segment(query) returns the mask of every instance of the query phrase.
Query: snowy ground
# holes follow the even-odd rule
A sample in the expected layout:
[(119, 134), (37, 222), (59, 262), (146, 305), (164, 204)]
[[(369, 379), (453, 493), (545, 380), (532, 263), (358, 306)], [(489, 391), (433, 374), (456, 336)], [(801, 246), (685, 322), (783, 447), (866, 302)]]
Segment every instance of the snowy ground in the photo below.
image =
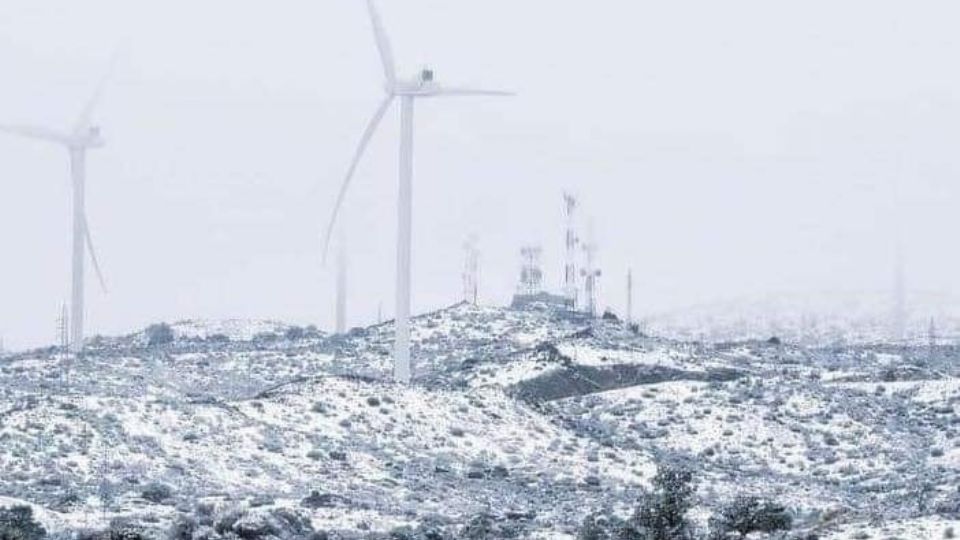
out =
[[(696, 470), (698, 494), (705, 512), (737, 494), (758, 494), (788, 505), (800, 526), (827, 538), (942, 538), (960, 504), (956, 489), (960, 464), (960, 418), (954, 408), (960, 399), (954, 349), (867, 347), (812, 349), (762, 342), (709, 345), (643, 337), (616, 321), (583, 321), (548, 313), (458, 306), (416, 318), (414, 330), (417, 383), (410, 388), (388, 383), (391, 324), (335, 336), (295, 333), (280, 323), (175, 324), (176, 342), (147, 348), (141, 335), (103, 340), (76, 362), (48, 350), (14, 356), (0, 366), (0, 506), (27, 500), (50, 531), (103, 527), (117, 516), (163, 526), (199, 500), (219, 505), (279, 505), (306, 510), (318, 530), (385, 531), (430, 517), (459, 524), (484, 511), (520, 520), (531, 538), (570, 538), (585, 514), (604, 506), (627, 512), (664, 461), (687, 463)], [(537, 381), (560, 381), (576, 391), (563, 399), (537, 400)], [(145, 500), (142, 492), (153, 482), (171, 487), (172, 498), (159, 502)], [(304, 506), (303, 500), (314, 492), (322, 504)]]

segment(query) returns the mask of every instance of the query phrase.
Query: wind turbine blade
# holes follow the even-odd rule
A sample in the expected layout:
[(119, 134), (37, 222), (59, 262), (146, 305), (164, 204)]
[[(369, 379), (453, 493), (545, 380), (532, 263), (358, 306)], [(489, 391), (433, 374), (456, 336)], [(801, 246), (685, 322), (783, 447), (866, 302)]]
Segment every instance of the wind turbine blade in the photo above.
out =
[(390, 84), (393, 84), (396, 80), (394, 59), (390, 42), (387, 36), (380, 17), (379, 13), (376, 8), (374, 0), (367, 0), (368, 7), (372, 23), (376, 41), (384, 68), (385, 77)]
[(83, 223), (85, 238), (89, 253), (90, 254), (94, 269), (100, 285), (104, 293), (108, 292), (106, 284), (96, 253), (92, 240), (92, 238), (86, 214), (84, 212), (83, 219)]
[(17, 125), (0, 125), (0, 132), (26, 137), (65, 144), (69, 143), (69, 137), (54, 130), (40, 127)]
[(436, 96), (440, 97), (447, 96), (489, 96), (508, 97), (517, 95), (513, 92), (494, 90), (481, 89), (461, 87), (452, 87), (438, 86), (436, 91), (430, 94), (431, 97)]
[(93, 113), (102, 97), (107, 82), (114, 72), (120, 56), (120, 50), (117, 48), (111, 56), (107, 66), (97, 83), (91, 97), (85, 105), (73, 127), (73, 134), (78, 135), (90, 127)]
[(372, 137), (393, 100), (393, 95), (388, 95), (380, 104), (371, 120), (366, 127), (363, 133), (353, 159), (350, 165), (337, 197), (336, 203), (325, 234), (323, 246), (323, 260), (326, 261), (326, 259), (333, 229), (350, 183), (358, 165)]

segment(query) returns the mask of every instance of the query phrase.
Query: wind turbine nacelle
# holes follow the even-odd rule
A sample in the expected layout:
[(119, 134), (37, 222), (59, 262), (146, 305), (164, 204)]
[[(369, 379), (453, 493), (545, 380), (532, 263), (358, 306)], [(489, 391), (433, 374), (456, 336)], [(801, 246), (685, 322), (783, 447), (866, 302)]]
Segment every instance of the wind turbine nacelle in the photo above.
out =
[(432, 83), (434, 80), (434, 71), (429, 68), (423, 68), (419, 75), (419, 81), (422, 83)]
[(79, 137), (80, 142), (79, 146), (86, 148), (97, 148), (105, 146), (105, 141), (101, 135), (101, 131), (99, 127), (94, 126), (91, 127)]

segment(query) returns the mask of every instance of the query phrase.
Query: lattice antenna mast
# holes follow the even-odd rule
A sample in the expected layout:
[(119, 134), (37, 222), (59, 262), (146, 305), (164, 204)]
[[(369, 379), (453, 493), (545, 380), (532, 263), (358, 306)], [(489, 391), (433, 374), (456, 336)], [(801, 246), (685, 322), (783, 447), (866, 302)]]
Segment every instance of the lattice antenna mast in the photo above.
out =
[(463, 283), (463, 301), (474, 305), (478, 305), (479, 275), (479, 257), (478, 240), (476, 235), (470, 235), (467, 239), (464, 244), (465, 257), (462, 277)]
[(67, 309), (67, 305), (63, 302), (57, 321), (57, 328), (58, 354), (60, 358), (59, 367), (60, 384), (62, 389), (67, 389), (69, 385), (69, 377), (70, 361), (69, 357), (70, 353), (70, 333), (69, 317)]
[(65, 355), (68, 351), (69, 345), (69, 319), (66, 304), (62, 304), (57, 320), (57, 342), (61, 353)]
[(588, 234), (588, 241), (583, 244), (583, 250), (585, 257), (584, 269), (580, 272), (584, 280), (584, 311), (592, 316), (596, 316), (597, 312), (598, 292), (598, 283), (601, 272), (595, 265), (597, 246), (593, 238), (592, 229)]
[(563, 277), (563, 293), (572, 308), (577, 309), (578, 292), (576, 258), (577, 256), (576, 249), (578, 242), (575, 227), (575, 212), (577, 204), (576, 198), (565, 192), (564, 197), (565, 227), (565, 259)]
[(541, 264), (542, 248), (538, 246), (526, 246), (521, 249), (521, 276), (518, 291), (519, 294), (525, 296), (533, 296), (542, 292), (542, 288), (543, 274)]

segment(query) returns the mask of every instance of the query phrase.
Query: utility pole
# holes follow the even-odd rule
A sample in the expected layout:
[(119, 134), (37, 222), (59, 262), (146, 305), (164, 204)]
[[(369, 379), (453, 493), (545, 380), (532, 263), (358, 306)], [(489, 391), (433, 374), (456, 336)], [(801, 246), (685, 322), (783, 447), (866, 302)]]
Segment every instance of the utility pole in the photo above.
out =
[(892, 326), (893, 337), (896, 341), (901, 342), (907, 338), (906, 293), (905, 275), (902, 248), (898, 240), (896, 248), (894, 275)]
[(470, 304), (477, 305), (478, 301), (479, 275), (479, 258), (478, 241), (476, 235), (471, 234), (464, 243), (465, 257), (463, 272), (462, 276), (463, 284), (463, 301)]

